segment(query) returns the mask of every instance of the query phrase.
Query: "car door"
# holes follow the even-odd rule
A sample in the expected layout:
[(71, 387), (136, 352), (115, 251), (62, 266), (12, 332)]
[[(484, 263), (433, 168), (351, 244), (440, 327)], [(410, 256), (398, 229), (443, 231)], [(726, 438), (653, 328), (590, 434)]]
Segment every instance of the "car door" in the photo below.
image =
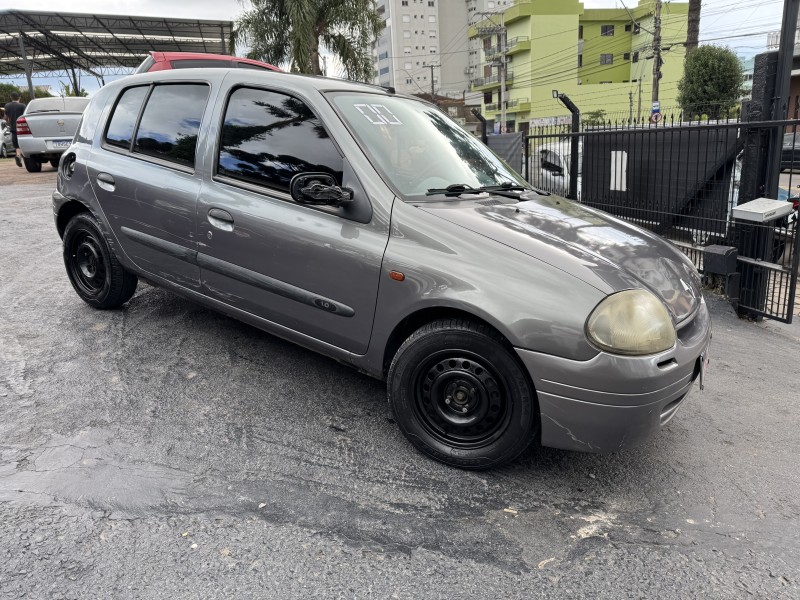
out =
[[(389, 237), (386, 227), (373, 222), (370, 203), (354, 172), (329, 133), (329, 129), (304, 100), (285, 91), (240, 86), (232, 91), (224, 108), (213, 176), (203, 187), (198, 205), (198, 255), (204, 292), (211, 297), (307, 336), (354, 353), (366, 353), (372, 328), (382, 258)], [(289, 182), (294, 175), (305, 172), (324, 172), (354, 191), (354, 201), (346, 209), (296, 204), (289, 193)]]
[(96, 198), (123, 250), (139, 268), (172, 283), (199, 290), (200, 269), (194, 261), (197, 245), (195, 232), (196, 204), (202, 181), (194, 173), (197, 138), (210, 91), (210, 84), (203, 82), (183, 82), (129, 87), (119, 95), (104, 132), (101, 147), (94, 149), (88, 163), (89, 179)]

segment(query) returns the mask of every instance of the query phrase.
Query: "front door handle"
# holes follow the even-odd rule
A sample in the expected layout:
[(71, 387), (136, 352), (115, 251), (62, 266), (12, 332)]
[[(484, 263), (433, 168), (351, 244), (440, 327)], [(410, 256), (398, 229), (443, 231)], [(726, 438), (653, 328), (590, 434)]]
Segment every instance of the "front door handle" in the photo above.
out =
[(233, 217), (227, 211), (217, 208), (211, 208), (208, 212), (208, 221), (214, 227), (224, 231), (232, 231), (234, 222)]
[(112, 192), (115, 190), (115, 181), (112, 175), (104, 172), (99, 172), (96, 178), (98, 186), (107, 191)]

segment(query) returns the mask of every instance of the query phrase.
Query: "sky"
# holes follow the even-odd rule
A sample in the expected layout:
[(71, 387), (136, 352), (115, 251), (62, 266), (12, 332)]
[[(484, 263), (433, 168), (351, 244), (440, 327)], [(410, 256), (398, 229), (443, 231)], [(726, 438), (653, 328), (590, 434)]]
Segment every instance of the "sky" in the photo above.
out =
[[(704, 0), (702, 6), (700, 39), (716, 44), (729, 46), (739, 54), (750, 57), (765, 49), (767, 32), (780, 30), (781, 25), (783, 0)], [(220, 19), (233, 20), (242, 12), (244, 4), (249, 6), (249, 1), (231, 0), (71, 0), (62, 6), (64, 11), (104, 14), (125, 14), (170, 17), (186, 17), (187, 7), (191, 7), (191, 16), (200, 19)], [(0, 10), (11, 9), (52, 11), (54, 0), (0, 0)], [(623, 0), (584, 0), (585, 8), (623, 8)], [(35, 84), (51, 85), (55, 91), (60, 88), (57, 80), (37, 78)], [(97, 88), (97, 83), (91, 77), (84, 77), (82, 85), (90, 92)], [(624, 0), (624, 4), (631, 8), (638, 0)], [(17, 80), (7, 80), (19, 85), (24, 84), (24, 77)]]

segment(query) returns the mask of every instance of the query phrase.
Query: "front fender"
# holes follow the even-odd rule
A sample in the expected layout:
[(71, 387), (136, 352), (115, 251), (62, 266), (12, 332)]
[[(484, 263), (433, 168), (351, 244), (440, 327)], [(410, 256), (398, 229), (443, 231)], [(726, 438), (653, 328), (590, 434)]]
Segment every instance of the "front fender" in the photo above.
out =
[[(396, 202), (392, 217), (392, 231), (383, 261), (373, 332), (368, 352), (361, 367), (376, 372), (382, 368), (383, 352), (395, 328), (409, 316), (419, 311), (435, 308), (450, 309), (475, 316), (493, 326), (515, 347), (577, 360), (588, 360), (599, 352), (587, 342), (584, 332), (585, 319), (605, 295), (602, 291), (554, 267), (495, 241), (432, 216), (406, 203)], [(389, 276), (393, 270), (405, 276), (401, 282)]]

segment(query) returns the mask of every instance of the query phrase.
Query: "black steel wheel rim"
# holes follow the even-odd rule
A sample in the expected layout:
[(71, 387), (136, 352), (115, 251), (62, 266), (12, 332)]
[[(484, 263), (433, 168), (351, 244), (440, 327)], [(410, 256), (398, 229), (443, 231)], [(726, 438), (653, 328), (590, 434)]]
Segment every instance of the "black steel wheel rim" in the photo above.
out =
[(417, 414), (422, 425), (433, 437), (447, 445), (467, 449), (483, 447), (497, 440), (508, 427), (511, 416), (510, 400), (508, 387), (495, 365), (490, 361), (471, 352), (459, 350), (449, 350), (434, 353), (421, 362), (415, 370), (413, 382)]
[(73, 280), (83, 293), (89, 296), (97, 295), (105, 286), (107, 274), (101, 244), (93, 232), (85, 230), (80, 230), (70, 239), (68, 267)]

